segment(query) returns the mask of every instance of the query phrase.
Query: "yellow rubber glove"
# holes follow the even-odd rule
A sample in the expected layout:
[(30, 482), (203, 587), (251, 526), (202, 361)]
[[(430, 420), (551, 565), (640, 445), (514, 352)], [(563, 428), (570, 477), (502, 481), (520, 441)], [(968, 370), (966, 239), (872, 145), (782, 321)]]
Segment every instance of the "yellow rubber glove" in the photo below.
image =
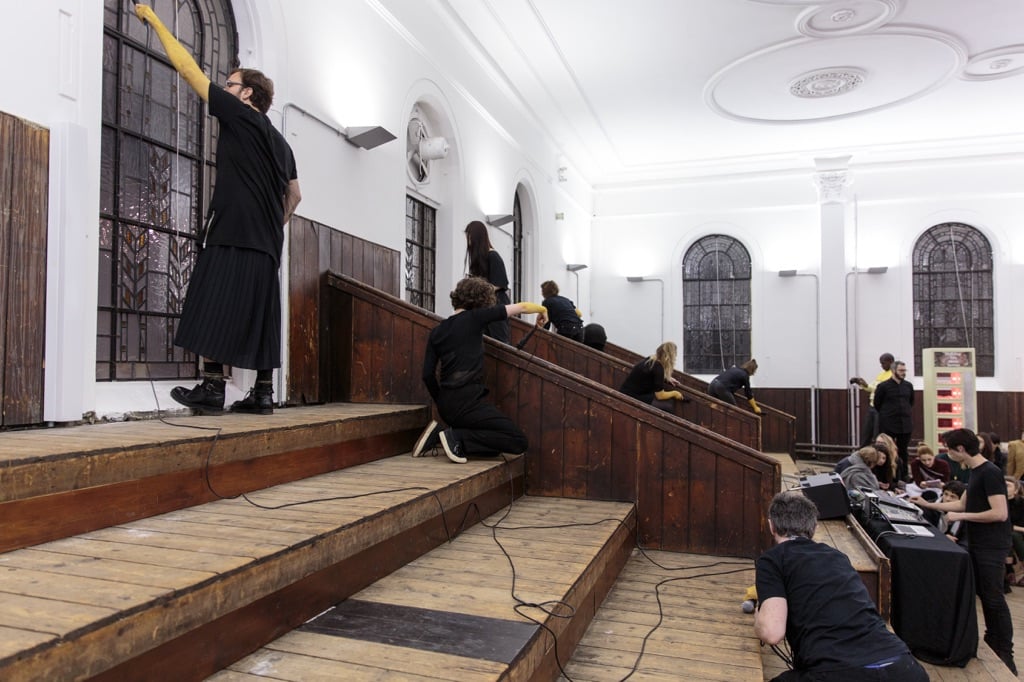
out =
[(516, 304), (524, 308), (524, 312), (528, 314), (541, 314), (541, 313), (546, 315), (547, 311), (546, 307), (542, 306), (542, 305), (530, 302), (520, 302)]
[(182, 77), (204, 101), (208, 101), (210, 80), (203, 72), (192, 56), (174, 37), (151, 8), (138, 3), (135, 7), (135, 13), (140, 20), (152, 27), (163, 46), (173, 66)]
[(655, 391), (655, 398), (659, 400), (673, 400), (671, 399), (679, 400), (683, 399), (682, 393), (679, 391)]
[(755, 414), (759, 415), (763, 414), (761, 409), (756, 402), (755, 398), (751, 398), (747, 401)]
[(582, 319), (582, 313), (579, 309), (575, 309), (575, 313), (577, 316), (577, 317)]

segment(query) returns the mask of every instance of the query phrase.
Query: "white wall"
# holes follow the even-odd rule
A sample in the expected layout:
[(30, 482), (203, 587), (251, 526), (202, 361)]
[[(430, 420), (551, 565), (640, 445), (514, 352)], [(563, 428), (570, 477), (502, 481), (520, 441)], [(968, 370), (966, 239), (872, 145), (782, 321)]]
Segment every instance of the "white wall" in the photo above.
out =
[[(1022, 325), (1018, 302), (1024, 258), (1024, 157), (1007, 157), (874, 165), (851, 162), (844, 222), (845, 272), (821, 271), (822, 214), (813, 182), (814, 168), (809, 161), (807, 172), (688, 181), (673, 185), (601, 189), (595, 194), (593, 302), (594, 320), (605, 325), (611, 341), (649, 353), (660, 343), (658, 282), (627, 283), (626, 275), (647, 275), (665, 280), (664, 338), (682, 344), (681, 257), (699, 237), (714, 233), (731, 235), (747, 246), (752, 258), (753, 353), (761, 365), (754, 383), (774, 387), (818, 386), (841, 389), (852, 374), (875, 375), (878, 355), (888, 350), (913, 365), (911, 256), (914, 243), (923, 231), (940, 222), (961, 221), (980, 229), (992, 243), (994, 260), (997, 377), (979, 380), (980, 390), (1023, 390), (1021, 343)], [(885, 275), (849, 274), (854, 268), (865, 270), (876, 265), (889, 267)], [(815, 297), (820, 295), (820, 339), (815, 333)], [(778, 278), (778, 270), (798, 269), (799, 278)]]

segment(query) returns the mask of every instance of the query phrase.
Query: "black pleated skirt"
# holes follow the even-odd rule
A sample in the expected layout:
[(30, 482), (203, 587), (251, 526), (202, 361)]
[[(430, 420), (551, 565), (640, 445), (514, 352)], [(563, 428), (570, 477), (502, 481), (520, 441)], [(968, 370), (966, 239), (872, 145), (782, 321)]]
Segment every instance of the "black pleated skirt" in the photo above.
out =
[(251, 369), (273, 369), (281, 366), (281, 311), (278, 267), (271, 255), (252, 249), (210, 245), (200, 253), (190, 281), (179, 326), (175, 338), (175, 344), (208, 359), (236, 367)]

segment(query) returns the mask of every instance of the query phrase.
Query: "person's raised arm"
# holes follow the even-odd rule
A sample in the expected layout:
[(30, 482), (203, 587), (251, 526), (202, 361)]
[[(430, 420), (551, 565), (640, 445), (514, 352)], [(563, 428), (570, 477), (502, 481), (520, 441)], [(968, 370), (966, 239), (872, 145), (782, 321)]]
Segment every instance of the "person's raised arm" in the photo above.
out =
[(150, 7), (146, 5), (135, 4), (135, 13), (140, 20), (152, 27), (163, 46), (174, 68), (190, 86), (204, 101), (208, 101), (209, 96), (210, 80), (204, 73), (190, 53), (180, 44)]

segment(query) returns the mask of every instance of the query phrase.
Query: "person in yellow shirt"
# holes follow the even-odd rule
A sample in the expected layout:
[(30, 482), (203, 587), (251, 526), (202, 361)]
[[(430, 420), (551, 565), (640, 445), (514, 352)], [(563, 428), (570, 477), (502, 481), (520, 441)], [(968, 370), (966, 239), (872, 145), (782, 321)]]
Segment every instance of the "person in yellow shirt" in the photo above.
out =
[(876, 377), (873, 383), (869, 384), (861, 377), (851, 377), (850, 383), (857, 386), (862, 390), (868, 393), (868, 408), (863, 421), (860, 434), (860, 447), (866, 447), (874, 442), (879, 432), (878, 413), (873, 404), (875, 390), (879, 384), (892, 378), (892, 372), (891, 368), (895, 357), (890, 353), (883, 353), (879, 358), (882, 370)]

